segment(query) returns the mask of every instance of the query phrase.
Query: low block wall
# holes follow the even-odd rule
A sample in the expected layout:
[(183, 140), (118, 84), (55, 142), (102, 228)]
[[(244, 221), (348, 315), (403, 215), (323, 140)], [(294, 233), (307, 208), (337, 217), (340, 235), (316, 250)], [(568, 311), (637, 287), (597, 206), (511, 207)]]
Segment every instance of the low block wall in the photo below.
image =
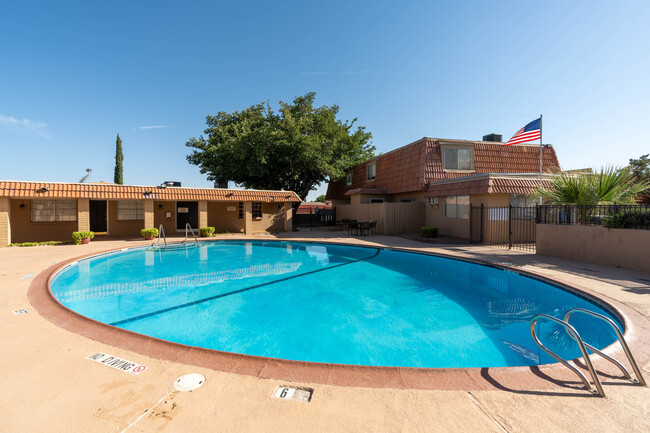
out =
[(646, 272), (650, 273), (650, 230), (609, 229), (602, 227), (567, 225), (536, 224), (536, 254), (559, 257), (587, 262), (613, 266)]

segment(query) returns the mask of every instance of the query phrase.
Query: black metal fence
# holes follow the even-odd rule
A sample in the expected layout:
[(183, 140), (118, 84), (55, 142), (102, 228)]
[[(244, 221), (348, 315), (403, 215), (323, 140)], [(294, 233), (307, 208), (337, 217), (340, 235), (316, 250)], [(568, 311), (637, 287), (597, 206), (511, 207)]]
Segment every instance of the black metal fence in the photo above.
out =
[(336, 222), (336, 207), (331, 209), (319, 209), (308, 213), (294, 214), (293, 219), (293, 227), (308, 227), (328, 225), (334, 225)]
[(486, 207), (482, 205), (481, 207), (470, 206), (470, 242), (473, 243), (529, 251), (535, 251), (536, 239), (536, 207)]
[(650, 205), (623, 205), (615, 204), (613, 205), (567, 205), (557, 206), (543, 205), (538, 207), (537, 214), (537, 223), (542, 224), (580, 225), (603, 226), (607, 228), (635, 229), (650, 230)]

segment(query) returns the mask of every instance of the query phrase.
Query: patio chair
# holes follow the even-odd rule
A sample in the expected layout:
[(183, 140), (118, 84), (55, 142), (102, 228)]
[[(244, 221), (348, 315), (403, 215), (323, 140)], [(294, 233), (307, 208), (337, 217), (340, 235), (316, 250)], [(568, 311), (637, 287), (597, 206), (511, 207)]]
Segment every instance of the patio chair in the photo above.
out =
[(368, 231), (373, 235), (377, 234), (376, 233), (376, 229), (377, 221), (373, 221), (369, 223)]

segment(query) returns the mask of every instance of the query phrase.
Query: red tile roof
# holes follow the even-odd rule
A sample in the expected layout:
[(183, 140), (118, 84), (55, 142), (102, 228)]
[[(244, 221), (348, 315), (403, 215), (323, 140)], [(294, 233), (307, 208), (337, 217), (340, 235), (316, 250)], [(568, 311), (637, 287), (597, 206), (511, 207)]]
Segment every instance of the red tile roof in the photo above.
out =
[[(539, 145), (519, 145), (505, 146), (501, 143), (493, 142), (479, 142), (464, 140), (452, 140), (425, 138), (360, 164), (353, 169), (352, 185), (346, 187), (342, 181), (331, 181), (328, 187), (326, 199), (345, 199), (348, 191), (369, 188), (385, 188), (387, 194), (425, 190), (430, 181), (463, 177), (474, 174), (491, 173), (534, 173), (539, 171)], [(443, 145), (474, 146), (474, 170), (458, 172), (445, 171), (442, 165), (441, 142)], [(559, 169), (559, 162), (552, 146), (543, 146), (543, 172), (553, 172)], [(376, 178), (372, 181), (366, 181), (367, 166), (376, 162)]]
[[(300, 202), (300, 199), (295, 192), (287, 191), (232, 189), (190, 188), (173, 187), (163, 188), (156, 186), (133, 186), (113, 184), (91, 184), (11, 181), (0, 181), (0, 196), (23, 198), (79, 198), (121, 200), (147, 199), (189, 201), (205, 200), (210, 201), (225, 201)], [(41, 188), (47, 188), (46, 192), (41, 192)]]
[(347, 196), (358, 194), (367, 194), (365, 195), (372, 194), (386, 194), (386, 189), (384, 188), (357, 188), (359, 189), (350, 190), (345, 193), (346, 197)]
[[(426, 197), (443, 196), (471, 195), (480, 194), (530, 194), (536, 191), (539, 186), (539, 179), (532, 176), (528, 178), (486, 177), (479, 179), (473, 179), (475, 176), (468, 176), (467, 180), (458, 179), (456, 182), (434, 183), (430, 185), (426, 193)], [(543, 180), (543, 186), (548, 188), (551, 183), (547, 180)]]

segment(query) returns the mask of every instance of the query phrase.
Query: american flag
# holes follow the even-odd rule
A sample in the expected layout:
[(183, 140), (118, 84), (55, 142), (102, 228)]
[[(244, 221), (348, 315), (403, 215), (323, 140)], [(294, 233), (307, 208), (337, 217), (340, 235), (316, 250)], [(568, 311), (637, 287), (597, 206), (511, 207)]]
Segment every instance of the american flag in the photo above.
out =
[(506, 146), (514, 144), (523, 143), (535, 140), (540, 139), (541, 129), (541, 117), (529, 123), (524, 127), (517, 131), (509, 141), (504, 145)]

